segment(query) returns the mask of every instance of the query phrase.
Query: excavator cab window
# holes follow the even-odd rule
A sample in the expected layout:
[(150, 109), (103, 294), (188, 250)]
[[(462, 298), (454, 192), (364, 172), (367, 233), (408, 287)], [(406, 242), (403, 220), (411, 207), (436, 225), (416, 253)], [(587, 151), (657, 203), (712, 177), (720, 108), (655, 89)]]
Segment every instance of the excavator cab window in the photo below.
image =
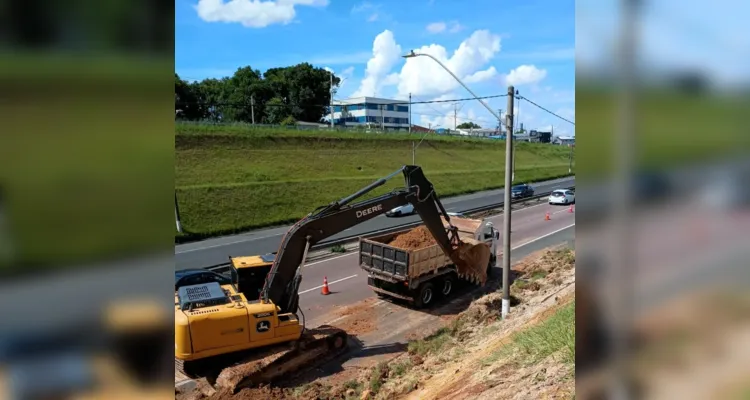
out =
[(268, 264), (270, 265), (257, 266), (249, 268), (241, 268), (236, 271), (238, 279), (237, 289), (239, 292), (244, 294), (248, 301), (258, 300), (265, 283), (266, 278), (273, 264)]

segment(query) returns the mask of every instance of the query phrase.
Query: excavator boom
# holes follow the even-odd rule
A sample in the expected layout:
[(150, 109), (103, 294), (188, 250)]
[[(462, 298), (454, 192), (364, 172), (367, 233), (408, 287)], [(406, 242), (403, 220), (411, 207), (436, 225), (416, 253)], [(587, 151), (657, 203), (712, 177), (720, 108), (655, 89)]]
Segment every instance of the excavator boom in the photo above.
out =
[[(283, 238), (261, 294), (263, 300), (272, 302), (282, 308), (282, 312), (295, 312), (298, 305), (298, 292), (301, 279), (298, 269), (304, 260), (307, 249), (323, 240), (347, 229), (383, 214), (388, 210), (411, 203), (443, 251), (452, 259), (461, 275), (468, 276), (471, 280), (484, 282), (486, 278), (486, 266), (489, 262), (490, 252), (486, 245), (475, 243), (462, 243), (459, 238), (458, 230), (450, 224), (450, 218), (436, 194), (433, 186), (427, 179), (419, 166), (406, 165), (393, 173), (372, 183), (353, 194), (318, 209), (293, 225)], [(405, 187), (386, 194), (356, 203), (352, 202), (384, 184), (399, 173), (403, 173), (405, 180)], [(449, 224), (448, 230), (443, 223), (443, 217)]]

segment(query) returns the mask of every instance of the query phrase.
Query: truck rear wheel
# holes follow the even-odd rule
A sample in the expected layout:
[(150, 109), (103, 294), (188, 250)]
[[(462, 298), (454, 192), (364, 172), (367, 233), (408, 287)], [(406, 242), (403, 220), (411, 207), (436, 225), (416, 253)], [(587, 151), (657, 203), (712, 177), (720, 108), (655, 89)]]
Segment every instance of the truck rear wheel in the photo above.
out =
[(416, 289), (417, 294), (414, 298), (414, 304), (416, 308), (422, 308), (431, 305), (433, 301), (434, 297), (434, 285), (430, 282), (426, 282), (421, 284), (417, 290)]
[(449, 297), (452, 293), (454, 281), (453, 277), (449, 275), (447, 275), (443, 278), (442, 283), (442, 288), (441, 292), (444, 298), (445, 297)]

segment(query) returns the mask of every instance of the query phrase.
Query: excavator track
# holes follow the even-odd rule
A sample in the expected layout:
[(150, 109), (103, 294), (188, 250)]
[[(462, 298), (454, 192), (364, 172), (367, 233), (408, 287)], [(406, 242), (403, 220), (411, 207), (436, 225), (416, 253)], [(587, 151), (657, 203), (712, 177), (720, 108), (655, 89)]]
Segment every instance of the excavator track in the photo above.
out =
[(230, 354), (191, 362), (185, 362), (175, 359), (177, 369), (188, 377), (195, 378), (203, 378), (218, 391), (228, 391), (235, 394), (242, 389), (271, 383), (279, 379), (326, 362), (343, 353), (346, 348), (348, 336), (345, 331), (331, 326), (322, 326), (314, 329), (305, 330), (301, 338), (295, 342), (264, 348), (259, 351), (253, 351)]

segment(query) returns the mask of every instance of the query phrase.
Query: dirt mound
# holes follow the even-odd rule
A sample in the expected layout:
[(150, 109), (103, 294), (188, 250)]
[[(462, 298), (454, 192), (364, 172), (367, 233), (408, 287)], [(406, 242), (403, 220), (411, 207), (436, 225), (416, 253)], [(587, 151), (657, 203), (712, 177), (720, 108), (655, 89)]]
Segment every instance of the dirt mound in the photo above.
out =
[(422, 225), (403, 234), (396, 236), (391, 242), (387, 243), (392, 246), (411, 251), (426, 248), (438, 243), (427, 228)]

